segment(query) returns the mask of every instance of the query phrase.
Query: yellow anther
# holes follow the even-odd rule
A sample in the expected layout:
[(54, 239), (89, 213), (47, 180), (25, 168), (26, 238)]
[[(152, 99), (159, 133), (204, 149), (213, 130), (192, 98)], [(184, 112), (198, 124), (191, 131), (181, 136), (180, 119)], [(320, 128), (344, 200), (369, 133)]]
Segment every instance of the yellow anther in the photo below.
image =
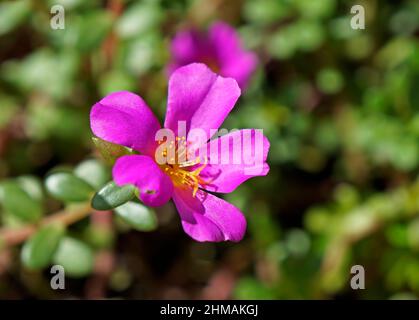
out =
[[(170, 163), (162, 166), (162, 168), (170, 177), (175, 186), (180, 188), (191, 189), (193, 197), (195, 197), (199, 188), (207, 183), (199, 176), (204, 168), (206, 167), (206, 157), (204, 163), (194, 170), (188, 169), (201, 163), (200, 156), (192, 160), (188, 160), (189, 154), (186, 146), (191, 144), (191, 141), (186, 141), (186, 136), (181, 137), (176, 137), (177, 142), (171, 141), (169, 148), (175, 148), (175, 157), (170, 158)], [(167, 156), (169, 150), (165, 149), (162, 155)]]

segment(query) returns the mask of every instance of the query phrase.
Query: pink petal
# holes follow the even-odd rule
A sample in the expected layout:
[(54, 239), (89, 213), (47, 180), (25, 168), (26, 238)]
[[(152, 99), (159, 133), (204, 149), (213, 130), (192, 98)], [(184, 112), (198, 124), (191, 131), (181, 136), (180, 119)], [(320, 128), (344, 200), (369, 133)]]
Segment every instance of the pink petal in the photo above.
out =
[(158, 165), (149, 156), (135, 155), (129, 155), (118, 158), (113, 168), (113, 178), (116, 184), (120, 186), (128, 184), (133, 184), (139, 189), (139, 197), (147, 206), (161, 206), (170, 200), (173, 192), (173, 185), (169, 177), (161, 171)]
[(209, 30), (208, 38), (218, 57), (219, 61), (224, 62), (235, 58), (237, 53), (241, 51), (241, 41), (238, 34), (234, 28), (227, 24), (220, 21), (213, 24)]
[(155, 133), (160, 127), (159, 122), (142, 98), (135, 94), (125, 91), (110, 94), (97, 103), (92, 107), (90, 115), (91, 129), (95, 135), (104, 140), (131, 148), (142, 153), (152, 155), (156, 144), (155, 139)]
[(243, 237), (246, 229), (246, 220), (242, 213), (235, 207), (229, 203), (211, 194), (199, 190), (194, 198), (190, 190), (175, 189), (173, 195), (173, 199), (178, 210), (181, 218), (184, 231), (195, 240), (201, 242), (208, 241), (212, 242), (229, 241), (239, 242)]
[(210, 137), (210, 129), (218, 129), (233, 107), (240, 95), (240, 89), (234, 79), (228, 78), (224, 78), (215, 74), (204, 64), (195, 63), (180, 68), (175, 71), (170, 78), (169, 83), (168, 104), (165, 122), (165, 127), (174, 130), (175, 134), (178, 134), (178, 121), (186, 121), (186, 126), (187, 132), (191, 129), (196, 128), (200, 128), (206, 131), (208, 137)]
[(223, 22), (218, 22), (213, 24), (209, 31), (209, 40), (215, 51), (221, 68), (220, 73), (225, 77), (229, 77), (234, 78), (242, 89), (245, 87), (256, 67), (258, 62), (257, 56), (253, 53), (245, 50), (241, 43), (240, 37), (234, 28)]
[(269, 167), (266, 161), (270, 145), (269, 141), (261, 132), (254, 129), (245, 129), (232, 132), (217, 139), (212, 140), (206, 145), (208, 161), (207, 165), (202, 171), (200, 176), (210, 184), (203, 186), (206, 190), (224, 193), (228, 193), (233, 191), (242, 183), (250, 178), (257, 176), (265, 176), (269, 171)]
[(172, 56), (176, 63), (178, 67), (195, 62), (198, 62), (202, 56), (208, 53), (205, 49), (209, 49), (207, 42), (203, 36), (200, 33), (193, 30), (188, 30), (177, 33), (171, 44), (171, 50)]
[(242, 89), (246, 87), (253, 73), (256, 69), (258, 62), (257, 56), (251, 52), (244, 52), (239, 54), (238, 54), (234, 60), (231, 60), (223, 66), (222, 72), (224, 76), (234, 78)]

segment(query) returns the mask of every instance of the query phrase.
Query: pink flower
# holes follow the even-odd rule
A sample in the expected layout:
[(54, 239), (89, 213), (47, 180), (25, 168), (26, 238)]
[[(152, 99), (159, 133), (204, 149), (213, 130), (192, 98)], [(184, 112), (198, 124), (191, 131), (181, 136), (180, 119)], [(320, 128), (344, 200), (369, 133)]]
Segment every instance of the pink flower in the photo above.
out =
[[(113, 168), (113, 177), (117, 185), (133, 184), (138, 188), (140, 201), (149, 206), (160, 206), (173, 199), (180, 215), (184, 231), (197, 241), (240, 241), (244, 235), (246, 227), (246, 221), (243, 215), (236, 207), (206, 191), (225, 193), (231, 192), (244, 181), (256, 175), (266, 175), (269, 170), (266, 159), (269, 148), (269, 141), (261, 134), (262, 147), (260, 154), (260, 163), (256, 164), (256, 173), (252, 174), (246, 173), (246, 166), (242, 164), (217, 163), (214, 146), (220, 146), (219, 153), (231, 153), (226, 155), (233, 157), (231, 145), (235, 143), (234, 137), (240, 137), (250, 133), (254, 139), (257, 131), (253, 129), (239, 130), (204, 143), (201, 148), (208, 151), (207, 158), (200, 161), (182, 162), (171, 164), (159, 164), (156, 159), (160, 151), (161, 142), (156, 141), (156, 133), (161, 131), (159, 122), (142, 98), (130, 92), (122, 91), (108, 95), (92, 107), (90, 117), (92, 132), (101, 139), (134, 149), (140, 154), (123, 156), (118, 158)], [(240, 90), (235, 79), (221, 77), (212, 72), (206, 65), (196, 63), (177, 69), (172, 75), (169, 81), (167, 112), (164, 127), (178, 133), (178, 127), (181, 122), (186, 123), (186, 136), (178, 137), (171, 151), (175, 151), (176, 157), (180, 156), (180, 142), (186, 144), (188, 135), (197, 128), (207, 133), (219, 127), (232, 109), (240, 95)], [(255, 153), (255, 139), (247, 146), (241, 145), (242, 150)]]
[(178, 33), (173, 40), (171, 46), (172, 58), (172, 62), (169, 67), (169, 72), (172, 72), (179, 67), (195, 62), (204, 63), (214, 71), (224, 77), (229, 77), (234, 78), (242, 89), (246, 86), (257, 65), (257, 59), (256, 54), (243, 50), (239, 36), (233, 28), (222, 22), (217, 22), (212, 25), (207, 34), (200, 33), (194, 30), (183, 31)]

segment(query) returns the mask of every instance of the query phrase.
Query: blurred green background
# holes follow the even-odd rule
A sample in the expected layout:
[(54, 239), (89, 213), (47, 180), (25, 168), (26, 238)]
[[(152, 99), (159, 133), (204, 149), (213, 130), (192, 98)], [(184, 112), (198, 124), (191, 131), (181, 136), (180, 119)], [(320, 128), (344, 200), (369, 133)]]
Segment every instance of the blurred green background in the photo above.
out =
[[(167, 77), (165, 67), (170, 59), (169, 44), (176, 31), (191, 25), (205, 30), (214, 20), (224, 20), (237, 28), (246, 46), (258, 54), (261, 63), (249, 86), (224, 125), (228, 128), (263, 128), (271, 143), (269, 158), (271, 170), (267, 177), (252, 179), (224, 198), (242, 209), (248, 219), (248, 232), (241, 243), (196, 243), (184, 233), (172, 202), (154, 211), (141, 207), (151, 220), (133, 230), (126, 222), (109, 212), (96, 212), (64, 230), (57, 228), (37, 237), (53, 245), (39, 248), (42, 262), (32, 261), (27, 254), (37, 243), (10, 246), (0, 243), (0, 298), (124, 298), (307, 299), (416, 299), (419, 295), (419, 3), (415, 0), (394, 1), (294, 0), (219, 0), (147, 1), (19, 0), (0, 2), (0, 214), (2, 230), (18, 230), (68, 206), (65, 200), (47, 191), (45, 177), (53, 170), (73, 171), (95, 187), (108, 181), (110, 169), (95, 150), (89, 126), (89, 111), (93, 103), (111, 91), (129, 90), (140, 94), (161, 120), (166, 108)], [(60, 263), (67, 269), (65, 290), (51, 290), (49, 264)], [(350, 7), (355, 4), (364, 5), (366, 15), (366, 30), (350, 29)], [(50, 29), (50, 7), (59, 3), (65, 7), (65, 30)], [(365, 290), (351, 290), (350, 269), (354, 264), (365, 267)], [(53, 260), (42, 255), (54, 251)]]

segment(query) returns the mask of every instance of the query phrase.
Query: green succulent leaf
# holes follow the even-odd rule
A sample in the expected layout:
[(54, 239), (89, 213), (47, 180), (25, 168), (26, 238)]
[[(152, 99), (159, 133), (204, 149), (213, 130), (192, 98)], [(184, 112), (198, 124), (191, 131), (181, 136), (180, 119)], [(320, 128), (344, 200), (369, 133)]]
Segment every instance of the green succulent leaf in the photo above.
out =
[(94, 209), (101, 210), (109, 210), (117, 207), (122, 205), (133, 198), (135, 195), (135, 187), (131, 185), (127, 185), (122, 187), (117, 186), (113, 181), (107, 184), (100, 190), (95, 194), (92, 200), (91, 204)]
[(115, 209), (115, 213), (125, 222), (133, 228), (140, 231), (151, 231), (157, 229), (157, 218), (153, 210), (142, 205), (138, 203), (130, 201), (121, 206), (120, 206)]
[(44, 195), (43, 187), (42, 186), (42, 182), (37, 177), (27, 175), (29, 176), (21, 176), (17, 178), (17, 182), (22, 189), (32, 198), (36, 200), (40, 201), (43, 199)]
[(53, 264), (60, 265), (64, 268), (66, 276), (69, 276), (74, 278), (78, 278), (86, 276), (90, 274), (93, 268), (94, 258), (91, 248), (81, 241), (71, 237), (64, 237), (60, 242), (58, 247), (53, 258)]
[(109, 170), (102, 163), (97, 160), (93, 159), (89, 159), (84, 161), (77, 166), (74, 171), (75, 175), (88, 183), (97, 190), (103, 186), (110, 178)]
[(29, 240), (25, 242), (21, 252), (21, 260), (25, 266), (31, 269), (41, 269), (47, 267), (51, 262), (54, 254), (58, 247), (60, 240), (64, 234), (65, 229), (62, 225), (58, 224), (51, 224), (43, 227), (34, 234)]
[(6, 212), (7, 212), (21, 220), (27, 222), (36, 222), (42, 215), (42, 205), (39, 200), (34, 198), (29, 194), (21, 187), (17, 181), (6, 181), (1, 184), (0, 189), (1, 197), (2, 204)]
[(45, 183), (48, 191), (52, 196), (60, 200), (68, 202), (80, 202), (88, 200), (94, 190), (88, 183), (71, 173), (67, 172), (61, 172), (50, 175), (47, 179)]

